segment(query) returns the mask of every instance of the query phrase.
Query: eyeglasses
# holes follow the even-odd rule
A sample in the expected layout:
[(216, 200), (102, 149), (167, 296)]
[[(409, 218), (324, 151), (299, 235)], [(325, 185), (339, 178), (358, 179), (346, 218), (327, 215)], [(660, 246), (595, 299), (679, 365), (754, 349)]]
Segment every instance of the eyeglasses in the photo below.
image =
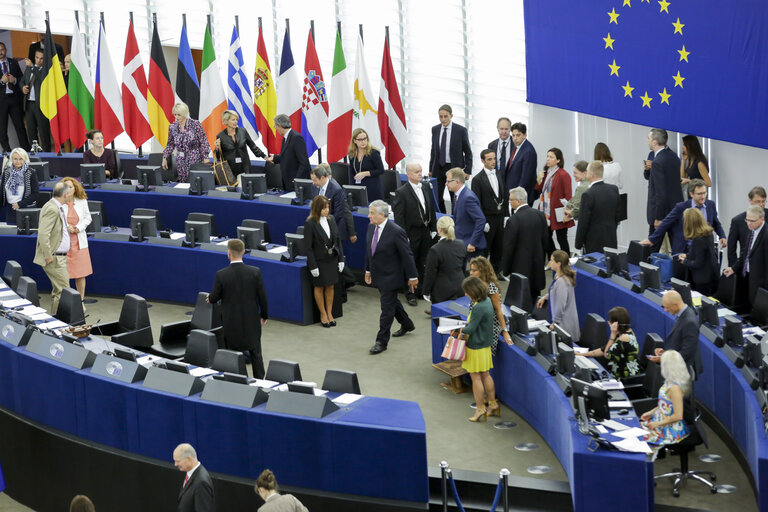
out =
[(447, 180), (446, 183), (450, 183), (458, 181), (459, 180), (453, 179), (449, 180)]
[(362, 137), (364, 138), (359, 138), (353, 139), (357, 142), (363, 142), (368, 140), (368, 137)]
[(744, 220), (748, 223), (755, 223), (759, 221), (761, 219), (751, 219), (747, 218)]

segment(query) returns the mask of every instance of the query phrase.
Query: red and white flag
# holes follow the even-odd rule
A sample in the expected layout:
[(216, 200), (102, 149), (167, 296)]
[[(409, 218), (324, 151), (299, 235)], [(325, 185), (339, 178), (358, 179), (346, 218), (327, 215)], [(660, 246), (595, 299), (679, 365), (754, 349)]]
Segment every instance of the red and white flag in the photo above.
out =
[(388, 38), (385, 39), (381, 75), (381, 81), (378, 108), (378, 123), (382, 143), (386, 150), (385, 155), (388, 168), (393, 169), (405, 156), (404, 150), (407, 138), (407, 132), (405, 116), (390, 55)]
[(100, 25), (98, 52), (96, 72), (94, 106), (94, 126), (102, 131), (105, 145), (113, 141), (117, 136), (123, 132), (123, 113), (120, 89), (115, 76), (111, 58), (107, 44), (103, 24)]
[(122, 99), (125, 130), (137, 148), (152, 137), (152, 133), (147, 114), (147, 82), (143, 64), (139, 51), (132, 21), (129, 25), (124, 58), (124, 65), (122, 79)]

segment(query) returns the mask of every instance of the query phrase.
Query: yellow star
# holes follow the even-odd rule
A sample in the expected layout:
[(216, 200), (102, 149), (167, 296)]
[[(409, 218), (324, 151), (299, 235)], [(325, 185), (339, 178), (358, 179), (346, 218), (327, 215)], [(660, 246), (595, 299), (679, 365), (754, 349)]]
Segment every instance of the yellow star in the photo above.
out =
[(641, 3), (644, 2), (650, 3), (650, 0), (641, 0)]
[(653, 99), (647, 95), (647, 91), (645, 91), (644, 95), (640, 97), (643, 103), (642, 107), (648, 107), (650, 110), (650, 103)]
[(630, 0), (624, 0), (623, 2), (623, 6), (627, 6), (631, 7), (631, 5)]
[(618, 25), (618, 21), (617, 20), (619, 16), (619, 14), (617, 13), (615, 13), (615, 7), (611, 12), (607, 13), (610, 17), (611, 18), (609, 22), (609, 24), (612, 23), (614, 23)]
[(673, 76), (674, 81), (675, 79), (675, 83), (674, 87), (678, 87), (683, 88), (683, 82), (685, 78), (681, 76), (679, 71), (678, 71), (676, 76)]
[(669, 13), (668, 8), (668, 7), (670, 4), (671, 3), (666, 1), (666, 0), (662, 0), (658, 2), (660, 5), (660, 12), (665, 12)]
[(658, 93), (661, 97), (660, 103), (665, 103), (669, 106), (669, 97), (671, 97), (671, 94), (667, 93), (666, 88), (664, 88), (663, 92)]
[(631, 99), (632, 95), (632, 90), (633, 92), (634, 88), (630, 86), (628, 80), (625, 86), (621, 86), (624, 90), (624, 97), (625, 97), (629, 96)]
[(688, 55), (692, 52), (686, 51), (684, 44), (682, 48), (682, 49), (677, 51), (680, 55), (680, 61), (686, 60), (684, 61), (689, 62), (688, 59)]
[(682, 29), (685, 25), (681, 23), (680, 24), (679, 16), (674, 24), (673, 22), (673, 26), (675, 27), (674, 33), (680, 33), (682, 36), (683, 34)]
[(605, 49), (609, 48), (613, 50), (613, 44), (615, 40), (616, 39), (612, 39), (610, 33), (608, 33), (607, 37), (603, 38), (605, 42)]
[(609, 65), (611, 71), (610, 75), (614, 75), (615, 74), (618, 78), (618, 70), (619, 70), (621, 66), (616, 65), (615, 59), (614, 59), (612, 64)]

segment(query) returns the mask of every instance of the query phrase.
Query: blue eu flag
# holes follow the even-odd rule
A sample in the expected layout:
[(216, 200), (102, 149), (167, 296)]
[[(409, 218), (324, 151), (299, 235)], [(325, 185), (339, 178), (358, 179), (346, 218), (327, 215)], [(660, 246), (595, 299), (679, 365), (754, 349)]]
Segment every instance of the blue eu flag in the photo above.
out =
[(768, 115), (768, 8), (763, 0), (732, 0), (727, 2), (710, 0), (592, 0), (579, 2), (572, 0), (525, 0), (526, 64), (528, 101), (614, 119), (768, 149), (768, 131), (765, 126)]

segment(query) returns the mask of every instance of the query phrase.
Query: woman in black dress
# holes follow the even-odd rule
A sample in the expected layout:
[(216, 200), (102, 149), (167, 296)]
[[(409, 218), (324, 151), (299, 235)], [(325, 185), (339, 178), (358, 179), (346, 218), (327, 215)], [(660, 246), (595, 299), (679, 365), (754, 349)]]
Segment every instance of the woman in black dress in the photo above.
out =
[(382, 161), (380, 152), (372, 146), (367, 132), (361, 128), (358, 128), (353, 131), (348, 151), (349, 163), (349, 184), (362, 185), (366, 187), (369, 202), (382, 198), (379, 177), (385, 170)]
[(312, 200), (310, 215), (305, 222), (304, 233), (308, 261), (307, 266), (310, 271), (314, 288), (314, 297), (320, 313), (322, 326), (328, 328), (336, 325), (332, 312), (334, 293), (334, 287), (338, 279), (339, 273), (344, 269), (344, 256), (336, 223), (330, 213), (330, 202), (326, 197), (319, 195)]
[(256, 157), (265, 159), (267, 155), (258, 147), (244, 128), (238, 126), (239, 117), (237, 113), (227, 109), (222, 115), (222, 121), (226, 128), (218, 133), (215, 143), (215, 148), (223, 153), (223, 159), (227, 161), (234, 176), (236, 177), (240, 174), (249, 172), (250, 166), (250, 158), (247, 147), (250, 147)]
[(679, 260), (690, 272), (692, 288), (697, 291), (707, 296), (713, 295), (716, 291), (719, 278), (719, 270), (718, 255), (712, 235), (713, 229), (707, 222), (701, 211), (696, 208), (689, 208), (684, 211), (683, 218), (684, 239), (691, 241), (686, 253), (678, 256)]
[(438, 303), (459, 298), (464, 295), (461, 286), (464, 277), (464, 270), (466, 259), (466, 249), (463, 241), (455, 239), (454, 220), (449, 216), (443, 216), (437, 222), (437, 233), (440, 238), (438, 242), (431, 247), (427, 255), (422, 292), (433, 303)]
[[(708, 188), (712, 186), (708, 168), (708, 163), (707, 159), (704, 155), (698, 139), (695, 135), (687, 135), (682, 138), (683, 145), (681, 159), (681, 184), (686, 185), (690, 180), (697, 179), (702, 179)], [(687, 194), (684, 199), (688, 199)]]

